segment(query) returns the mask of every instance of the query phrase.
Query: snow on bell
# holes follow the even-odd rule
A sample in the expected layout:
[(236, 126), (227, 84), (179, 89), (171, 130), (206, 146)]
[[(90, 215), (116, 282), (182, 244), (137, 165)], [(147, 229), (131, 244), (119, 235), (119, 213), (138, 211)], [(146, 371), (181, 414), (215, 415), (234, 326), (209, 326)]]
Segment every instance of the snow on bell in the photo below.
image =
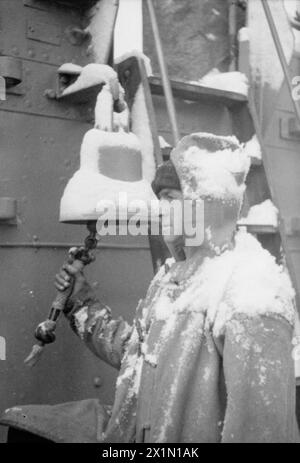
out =
[[(83, 223), (105, 219), (114, 222), (127, 222), (134, 217), (140, 223), (148, 223), (151, 215), (151, 220), (157, 220), (156, 215), (153, 211), (158, 203), (150, 184), (143, 176), (141, 143), (139, 139), (134, 133), (126, 131), (126, 123), (118, 121), (116, 127), (116, 113), (114, 119), (109, 120), (109, 114), (112, 109), (113, 102), (109, 99), (109, 89), (103, 89), (98, 97), (95, 112), (95, 127), (86, 133), (82, 142), (80, 154), (80, 166), (68, 183), (61, 199), (60, 210), (60, 221), (70, 223)], [(107, 109), (107, 101), (109, 101), (109, 106)], [(126, 109), (124, 112), (126, 121)]]

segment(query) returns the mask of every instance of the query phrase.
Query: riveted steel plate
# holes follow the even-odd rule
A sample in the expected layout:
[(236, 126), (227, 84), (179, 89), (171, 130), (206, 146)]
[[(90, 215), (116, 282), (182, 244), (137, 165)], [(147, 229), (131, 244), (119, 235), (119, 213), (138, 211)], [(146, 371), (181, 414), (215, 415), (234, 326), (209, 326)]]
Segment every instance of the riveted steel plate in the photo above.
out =
[[(73, 62), (83, 66), (92, 60), (92, 57), (88, 50), (89, 41), (79, 45), (75, 46), (71, 43), (68, 32), (73, 28), (82, 28), (84, 19), (78, 10), (51, 4), (48, 9), (43, 10), (39, 8), (31, 8), (24, 6), (22, 0), (1, 0), (0, 4), (1, 12), (0, 23), (1, 21), (0, 34), (0, 54), (28, 60), (47, 63), (56, 65), (57, 67), (66, 62)], [(35, 31), (28, 31), (28, 27), (33, 27)]]
[(59, 46), (61, 43), (62, 31), (61, 27), (51, 23), (47, 22), (38, 22), (30, 18), (27, 22), (27, 32), (26, 34), (28, 39), (44, 42), (50, 44)]

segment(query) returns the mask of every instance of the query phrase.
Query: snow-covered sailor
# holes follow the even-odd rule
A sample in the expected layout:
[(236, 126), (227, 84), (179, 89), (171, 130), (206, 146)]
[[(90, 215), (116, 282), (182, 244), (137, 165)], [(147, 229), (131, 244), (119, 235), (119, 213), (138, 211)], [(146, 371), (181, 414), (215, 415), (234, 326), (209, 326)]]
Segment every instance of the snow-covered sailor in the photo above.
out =
[[(121, 318), (113, 320), (110, 308), (99, 302), (83, 275), (76, 274), (76, 286), (65, 311), (73, 329), (96, 355), (120, 371), (117, 381), (114, 404), (110, 406), (101, 404), (95, 399), (52, 406), (33, 405), (7, 410), (2, 419), (2, 423), (29, 431), (57, 442), (146, 442), (150, 443), (253, 442), (298, 442), (298, 430), (295, 413), (295, 385), (291, 343), (295, 314), (293, 302), (294, 292), (287, 274), (253, 236), (245, 232), (235, 233), (245, 186), (245, 180), (249, 167), (249, 159), (235, 138), (200, 133), (184, 137), (172, 152), (168, 167), (160, 167), (152, 187), (161, 200), (201, 198), (204, 202), (204, 221), (205, 239), (200, 247), (185, 247), (186, 260), (168, 260), (154, 278), (145, 297), (138, 305), (132, 327)], [(70, 265), (57, 275), (56, 286), (63, 290), (74, 273)], [(172, 236), (171, 229), (166, 242), (173, 251), (172, 243), (182, 242), (182, 237)]]

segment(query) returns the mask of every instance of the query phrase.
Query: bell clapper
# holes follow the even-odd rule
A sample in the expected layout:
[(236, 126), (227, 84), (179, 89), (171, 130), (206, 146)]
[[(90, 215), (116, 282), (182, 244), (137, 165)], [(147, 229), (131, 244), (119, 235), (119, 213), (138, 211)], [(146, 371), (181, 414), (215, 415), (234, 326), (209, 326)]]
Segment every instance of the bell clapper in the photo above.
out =
[[(45, 345), (54, 342), (56, 338), (55, 333), (57, 322), (74, 287), (71, 286), (63, 291), (58, 291), (56, 296), (52, 304), (47, 320), (46, 320), (38, 325), (35, 331), (35, 338), (37, 339), (37, 343), (33, 347), (29, 355), (24, 362), (31, 367), (35, 365), (39, 359), (43, 351)], [(97, 247), (98, 237), (96, 227), (96, 221), (87, 221), (87, 227), (90, 233), (86, 238), (82, 247), (74, 247), (69, 249), (67, 263), (74, 265), (80, 272), (87, 265), (95, 260), (95, 256), (91, 251)]]

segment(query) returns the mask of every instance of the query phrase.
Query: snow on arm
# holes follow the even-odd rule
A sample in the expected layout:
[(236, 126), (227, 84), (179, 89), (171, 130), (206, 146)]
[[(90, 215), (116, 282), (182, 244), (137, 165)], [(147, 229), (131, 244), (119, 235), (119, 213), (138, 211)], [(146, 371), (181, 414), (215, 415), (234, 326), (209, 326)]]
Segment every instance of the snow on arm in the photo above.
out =
[(75, 306), (69, 318), (73, 329), (95, 355), (114, 367), (119, 368), (128, 342), (132, 333), (133, 327), (121, 317), (117, 319), (112, 319), (111, 309), (97, 300), (87, 300), (84, 306), (78, 308)]

